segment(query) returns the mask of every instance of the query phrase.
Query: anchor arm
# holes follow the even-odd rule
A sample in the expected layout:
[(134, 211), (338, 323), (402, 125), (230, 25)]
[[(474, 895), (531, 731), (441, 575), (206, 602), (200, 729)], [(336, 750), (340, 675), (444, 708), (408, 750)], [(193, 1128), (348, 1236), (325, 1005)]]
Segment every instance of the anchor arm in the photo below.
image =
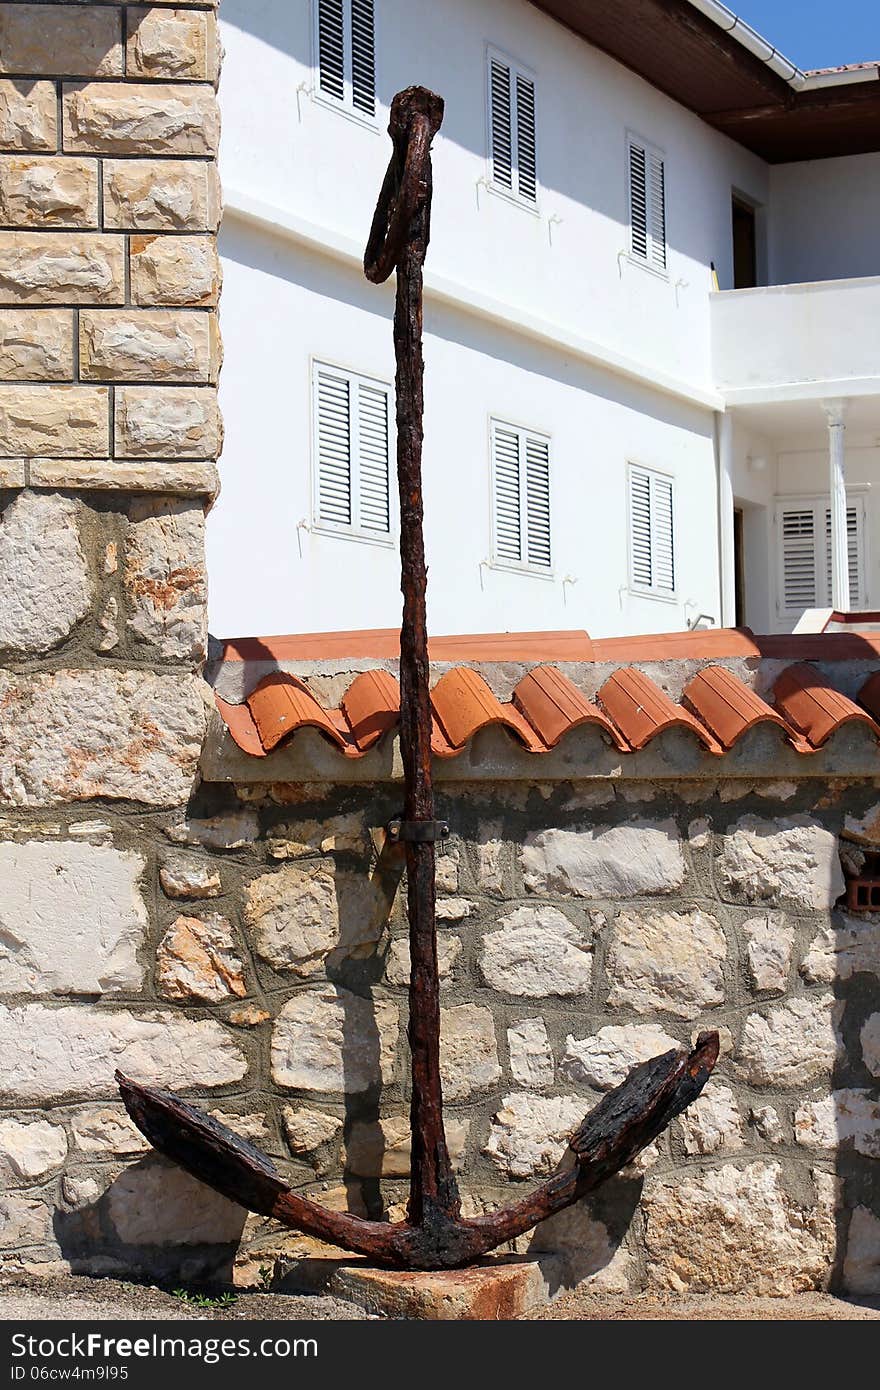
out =
[(624, 1167), (700, 1094), (718, 1058), (718, 1033), (701, 1033), (693, 1052), (671, 1051), (637, 1067), (589, 1113), (568, 1143), (575, 1160), (572, 1166), (556, 1174), (514, 1206), (468, 1219), (433, 1210), (420, 1222), (387, 1223), (368, 1221), (351, 1214), (333, 1211), (295, 1193), (278, 1173), (270, 1159), (226, 1127), (170, 1093), (143, 1086), (117, 1072), (116, 1076), (128, 1114), (154, 1147), (232, 1201), (318, 1239), (366, 1255), (379, 1263), (401, 1268), (451, 1268), (468, 1264), (569, 1206)]

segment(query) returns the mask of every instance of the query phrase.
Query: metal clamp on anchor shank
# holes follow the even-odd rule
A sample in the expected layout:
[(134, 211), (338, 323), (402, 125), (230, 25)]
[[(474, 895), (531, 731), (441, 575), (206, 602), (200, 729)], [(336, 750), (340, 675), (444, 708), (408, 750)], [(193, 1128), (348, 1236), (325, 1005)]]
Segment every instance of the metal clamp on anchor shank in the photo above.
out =
[(387, 829), (389, 841), (396, 843), (410, 842), (419, 843), (434, 843), (448, 837), (450, 833), (450, 826), (446, 821), (426, 820), (405, 821), (400, 817), (389, 822)]

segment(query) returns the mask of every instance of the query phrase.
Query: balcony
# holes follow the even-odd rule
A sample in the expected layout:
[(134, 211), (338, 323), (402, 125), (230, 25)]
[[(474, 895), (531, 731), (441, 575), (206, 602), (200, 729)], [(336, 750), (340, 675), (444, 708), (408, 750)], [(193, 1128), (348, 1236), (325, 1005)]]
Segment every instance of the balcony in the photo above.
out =
[(880, 395), (880, 362), (877, 325), (880, 321), (880, 276), (719, 292), (710, 296), (712, 363), (715, 384), (730, 406), (839, 397)]

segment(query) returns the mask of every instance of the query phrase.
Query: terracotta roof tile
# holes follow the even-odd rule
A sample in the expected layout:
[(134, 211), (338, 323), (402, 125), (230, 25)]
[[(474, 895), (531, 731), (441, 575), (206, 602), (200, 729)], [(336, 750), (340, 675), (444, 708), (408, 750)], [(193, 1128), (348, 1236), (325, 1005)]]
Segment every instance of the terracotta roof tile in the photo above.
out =
[(443, 675), (431, 691), (431, 700), (435, 715), (451, 748), (458, 751), (481, 729), (493, 723), (510, 729), (531, 752), (543, 752), (547, 747), (528, 721), (513, 704), (502, 704), (481, 677), (468, 667), (458, 667)]
[(627, 751), (628, 746), (614, 724), (565, 676), (554, 667), (543, 665), (529, 672), (519, 683), (513, 692), (513, 702), (537, 732), (547, 747), (554, 747), (568, 731), (585, 724), (595, 724), (609, 736), (620, 750)]
[[(433, 753), (444, 758), (457, 756), (480, 729), (498, 725), (533, 754), (548, 752), (573, 728), (594, 724), (624, 753), (639, 750), (667, 728), (686, 728), (714, 755), (730, 750), (746, 731), (764, 722), (781, 728), (797, 751), (811, 754), (845, 723), (860, 722), (880, 736), (880, 669), (871, 674), (859, 690), (858, 704), (839, 692), (825, 676), (802, 658), (807, 651), (827, 666), (838, 660), (860, 661), (880, 655), (880, 634), (854, 632), (757, 637), (746, 631), (702, 631), (591, 643), (584, 633), (548, 633), (547, 642), (555, 660), (573, 659), (612, 662), (615, 653), (644, 662), (713, 659), (689, 679), (678, 704), (642, 671), (628, 665), (608, 676), (594, 701), (548, 660), (548, 652), (536, 634), (440, 639), (431, 645), (434, 660), (448, 660), (452, 652), (470, 649), (470, 661), (529, 661), (528, 652), (540, 646), (543, 660), (521, 678), (508, 702), (500, 701), (479, 672), (464, 664), (444, 673), (432, 689)], [(371, 669), (356, 675), (337, 708), (326, 708), (300, 677), (280, 670), (265, 676), (241, 705), (214, 696), (233, 741), (249, 756), (264, 757), (303, 727), (315, 728), (347, 757), (361, 757), (399, 725), (399, 684), (387, 670)], [(231, 644), (232, 660), (355, 659), (358, 653), (373, 660), (398, 649), (398, 633), (392, 629), (374, 633), (336, 634)], [(726, 667), (716, 663), (723, 657), (744, 657), (755, 666), (762, 656), (793, 661), (776, 679), (773, 708)]]
[(671, 700), (657, 685), (641, 672), (631, 667), (613, 673), (599, 690), (597, 699), (633, 749), (641, 749), (656, 735), (670, 727), (680, 727), (692, 731), (707, 749), (715, 754), (723, 750), (714, 735), (688, 711)]
[(400, 706), (400, 694), (398, 682), (389, 673), (382, 670), (373, 670), (360, 673), (351, 684), (341, 702), (341, 708), (350, 727), (352, 739), (360, 752), (365, 752), (397, 725)]
[(266, 751), (263, 747), (256, 725), (246, 702), (241, 704), (231, 704), (215, 694), (215, 701), (219, 711), (234, 741), (243, 752), (256, 757), (266, 757)]
[(703, 629), (663, 634), (593, 640), (594, 659), (598, 662), (617, 662), (626, 663), (691, 659), (714, 660), (736, 657), (760, 657), (759, 640), (747, 628), (739, 629)]
[(315, 727), (345, 750), (348, 741), (345, 735), (347, 731), (344, 721), (325, 710), (303, 683), (284, 673), (272, 673), (261, 681), (246, 701), (264, 749), (268, 753), (291, 732), (305, 726)]
[(788, 634), (764, 636), (756, 639), (759, 646), (759, 653), (762, 658), (802, 662), (820, 661), (824, 662), (863, 660), (876, 661), (880, 653), (880, 633), (868, 631), (826, 632), (812, 634)]
[(683, 701), (713, 733), (727, 751), (750, 729), (758, 724), (765, 722), (777, 725), (791, 738), (792, 731), (779, 714), (724, 667), (709, 666), (696, 674), (687, 684), (683, 693)]
[(860, 722), (867, 725), (876, 735), (880, 736), (880, 725), (858, 705), (835, 689), (815, 667), (805, 663), (799, 663), (785, 669), (777, 680), (773, 691), (777, 707), (788, 723), (804, 735), (813, 748), (818, 748), (846, 722)]
[(880, 672), (870, 675), (858, 692), (858, 703), (876, 719), (880, 720)]
[[(354, 659), (398, 659), (400, 651), (400, 631), (393, 628), (284, 636), (228, 639), (223, 643), (223, 661), (259, 661), (292, 662), (302, 660)], [(548, 632), (450, 635), (429, 638), (429, 659), (436, 662), (545, 661), (589, 661), (593, 659), (593, 643), (586, 632), (581, 630), (562, 630)]]

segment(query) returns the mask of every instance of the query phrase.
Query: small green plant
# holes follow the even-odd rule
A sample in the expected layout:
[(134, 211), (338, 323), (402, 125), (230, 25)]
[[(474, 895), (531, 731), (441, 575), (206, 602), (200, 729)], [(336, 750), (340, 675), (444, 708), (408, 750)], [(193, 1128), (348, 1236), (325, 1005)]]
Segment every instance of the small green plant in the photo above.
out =
[(229, 1307), (237, 1302), (237, 1296), (227, 1291), (215, 1297), (202, 1293), (189, 1291), (183, 1288), (177, 1288), (172, 1291), (173, 1296), (183, 1302), (199, 1308), (224, 1308)]
[(272, 1265), (263, 1265), (259, 1267), (258, 1274), (261, 1289), (266, 1292), (270, 1292), (274, 1271)]

